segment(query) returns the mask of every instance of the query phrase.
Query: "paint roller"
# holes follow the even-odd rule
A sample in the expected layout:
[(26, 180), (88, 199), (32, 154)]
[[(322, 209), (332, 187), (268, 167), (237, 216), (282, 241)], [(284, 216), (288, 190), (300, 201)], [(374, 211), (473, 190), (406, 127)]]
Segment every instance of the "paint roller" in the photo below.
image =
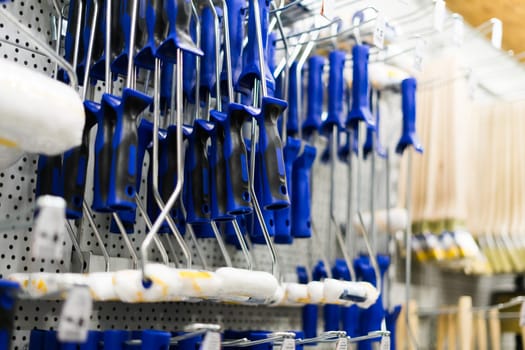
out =
[(85, 121), (85, 115), (81, 100), (76, 91), (69, 86), (48, 77), (42, 74), (3, 59), (0, 63), (1, 84), (5, 89), (0, 97), (1, 110), (0, 127), (0, 141), (2, 145), (19, 149), (25, 152), (49, 155), (57, 155), (73, 147), (80, 145)]

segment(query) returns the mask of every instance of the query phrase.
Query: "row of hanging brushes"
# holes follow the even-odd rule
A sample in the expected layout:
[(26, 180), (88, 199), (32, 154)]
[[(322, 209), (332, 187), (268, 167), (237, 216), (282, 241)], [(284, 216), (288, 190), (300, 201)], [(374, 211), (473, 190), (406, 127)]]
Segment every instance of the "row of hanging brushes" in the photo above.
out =
[[(201, 30), (201, 47), (207, 52), (200, 67), (202, 85), (187, 84), (186, 97), (200, 90), (207, 105), (215, 90), (217, 111), (209, 112), (219, 122), (211, 123), (197, 115), (192, 128), (182, 128), (182, 63), (201, 53), (190, 38), (191, 4), (166, 2), (163, 6), (141, 8), (148, 32), (144, 47), (135, 56), (135, 36), (119, 37), (118, 23), (125, 33), (135, 33), (137, 3), (116, 3), (106, 1), (105, 16), (98, 15), (100, 4), (96, 2), (86, 4), (86, 8), (74, 3), (70, 4), (69, 26), (66, 38), (66, 55), (73, 63), (78, 62), (80, 32), (84, 32), (85, 59), (84, 70), (78, 69), (87, 91), (89, 79), (104, 79), (105, 91), (100, 103), (85, 101), (86, 117), (83, 144), (61, 156), (40, 158), (38, 166), (37, 194), (41, 199), (45, 194), (63, 195), (66, 201), (68, 219), (87, 217), (95, 231), (91, 210), (83, 198), (86, 184), (90, 129), (97, 124), (94, 152), (93, 196), (92, 209), (97, 212), (110, 213), (125, 242), (130, 246), (126, 231), (134, 222), (134, 210), (142, 206), (136, 195), (145, 152), (149, 142), (153, 144), (151, 154), (152, 164), (151, 179), (153, 198), (163, 212), (156, 220), (142, 247), (142, 270), (120, 271), (114, 274), (68, 275), (39, 274), (11, 276), (29, 287), (33, 295), (41, 295), (74, 283), (88, 284), (97, 300), (119, 299), (133, 302), (150, 300), (196, 298), (250, 300), (279, 303), (286, 293), (274, 277), (267, 273), (229, 268), (218, 269), (215, 273), (190, 269), (171, 270), (167, 265), (146, 265), (145, 253), (151, 238), (164, 224), (164, 218), (186, 254), (187, 263), (191, 268), (191, 257), (177, 226), (168, 214), (182, 191), (182, 201), (178, 202), (189, 232), (194, 228), (209, 225), (216, 238), (221, 239), (213, 222), (219, 220), (232, 221), (238, 214), (251, 212), (251, 200), (255, 204), (256, 214), (262, 218), (256, 194), (265, 210), (287, 208), (289, 200), (281, 145), (277, 129), (277, 119), (286, 105), (284, 101), (268, 96), (273, 83), (265, 62), (258, 58), (264, 56), (267, 31), (269, 3), (249, 2), (248, 42), (241, 55), (230, 55), (231, 64), (225, 63), (226, 85), (229, 97), (234, 86), (250, 95), (256, 79), (265, 76), (270, 83), (261, 85), (262, 109), (227, 101), (229, 114), (221, 114), (221, 86), (213, 81), (220, 81), (217, 17), (213, 18), (213, 31)], [(174, 103), (169, 110), (177, 116), (175, 125), (159, 132), (160, 97), (159, 76), (163, 67), (176, 61)], [(327, 280), (322, 286), (320, 299), (339, 302), (340, 290), (348, 290), (344, 299), (358, 300), (365, 306), (374, 301), (378, 293), (365, 283), (345, 284)], [(149, 96), (136, 90), (135, 69), (153, 69), (155, 91), (153, 108), (154, 120), (152, 127), (144, 118), (136, 128), (140, 113), (152, 102)], [(250, 154), (250, 163), (244, 149), (241, 127), (245, 120), (255, 120), (259, 126), (259, 148)], [(120, 97), (111, 94), (111, 74), (126, 75), (126, 87)], [(240, 11), (227, 16), (242, 24), (242, 6), (237, 3), (227, 7)], [(161, 41), (154, 31), (165, 14), (168, 21), (160, 32), (167, 35)], [(185, 129), (187, 136), (186, 161), (182, 168), (182, 134)], [(164, 186), (169, 188), (159, 195), (158, 189), (163, 187), (155, 174), (161, 175), (163, 166), (166, 170)], [(241, 34), (234, 41), (230, 35), (230, 47), (240, 48), (245, 37)], [(200, 25), (209, 10), (214, 17), (217, 11), (211, 4), (202, 9)], [(211, 162), (207, 161), (207, 140), (212, 137)], [(266, 243), (271, 246), (266, 225), (260, 224)], [(231, 191), (214, 201), (209, 200), (222, 189)], [(256, 4), (263, 12), (261, 23), (257, 23)], [(233, 79), (234, 67), (240, 68), (238, 82)], [(91, 68), (91, 56), (97, 56), (97, 47), (100, 55)], [(303, 300), (308, 300), (307, 288), (302, 287)], [(166, 135), (164, 148), (159, 145), (165, 131)], [(166, 9), (162, 16), (152, 9)], [(62, 80), (72, 79), (65, 74), (60, 74)], [(148, 133), (159, 136), (146, 140)], [(96, 27), (105, 28), (103, 36)], [(81, 18), (86, 19), (82, 30)], [(174, 157), (172, 146), (177, 145)], [(220, 158), (214, 165), (214, 157)], [(203, 118), (208, 119), (207, 110)]]

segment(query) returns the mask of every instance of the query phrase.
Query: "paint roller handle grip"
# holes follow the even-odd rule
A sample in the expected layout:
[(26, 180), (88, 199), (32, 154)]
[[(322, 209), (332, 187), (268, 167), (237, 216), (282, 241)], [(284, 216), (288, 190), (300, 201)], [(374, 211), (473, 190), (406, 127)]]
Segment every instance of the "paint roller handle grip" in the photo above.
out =
[(345, 84), (344, 79), (344, 68), (346, 56), (345, 51), (332, 51), (329, 56), (330, 70), (329, 75), (328, 98), (328, 115), (326, 120), (322, 124), (321, 129), (322, 133), (326, 135), (331, 134), (334, 126), (337, 126), (340, 130), (342, 127), (342, 122)]
[(64, 189), (63, 196), (66, 202), (66, 218), (75, 220), (81, 218), (83, 214), (83, 206), (86, 183), (87, 167), (89, 157), (90, 135), (91, 128), (96, 124), (96, 116), (88, 110), (86, 110), (86, 120), (83, 131), (81, 145), (65, 152), (63, 158), (63, 183)]
[(256, 117), (257, 123), (259, 127), (259, 141), (256, 152), (256, 160), (260, 167), (260, 172), (262, 196), (258, 198), (263, 208), (270, 210), (275, 210), (285, 208), (290, 205), (287, 184), (282, 142), (281, 141), (277, 126), (277, 120), (283, 111), (287, 106), (286, 102), (281, 100), (270, 97), (263, 98), (261, 111)]
[(288, 109), (287, 130), (287, 134), (294, 137), (297, 133), (299, 128), (298, 103), (299, 102), (298, 95), (299, 91), (297, 85), (297, 71), (298, 69), (296, 61), (291, 66), (289, 72), (289, 78)]
[(37, 181), (35, 193), (36, 197), (47, 195), (62, 196), (63, 191), (61, 179), (62, 177), (62, 159), (61, 155), (53, 156), (49, 156), (41, 155), (38, 160), (37, 167)]
[[(231, 63), (231, 74), (233, 86), (237, 86), (243, 63), (242, 54), (244, 35), (245, 32), (244, 27), (246, 0), (225, 0), (228, 8), (228, 18), (224, 19), (228, 21), (230, 45)], [(228, 73), (229, 75), (226, 59), (222, 61), (224, 62), (221, 74), (221, 87), (223, 96), (227, 96), (228, 93), (227, 89)]]
[[(215, 25), (215, 21), (212, 10), (209, 6), (202, 8), (200, 23), (201, 21), (201, 39), (200, 44), (204, 55), (201, 60), (201, 71), (200, 88), (204, 98), (209, 92), (214, 98), (216, 95), (215, 91), (216, 77), (216, 65), (218, 64), (215, 52), (216, 46)], [(219, 16), (221, 11), (217, 8), (216, 10)]]
[(292, 225), (292, 232), (295, 238), (307, 238), (311, 237), (311, 195), (310, 186), (312, 167), (315, 160), (317, 151), (315, 147), (305, 144), (303, 152), (294, 163), (292, 174)]
[(224, 155), (226, 175), (226, 211), (231, 215), (242, 215), (252, 213), (252, 208), (251, 197), (249, 185), (248, 156), (242, 132), (244, 122), (248, 119), (252, 119), (254, 112), (251, 112), (252, 116), (246, 112), (245, 106), (237, 104), (230, 104), (229, 108), (230, 112), (226, 121), (227, 125), (224, 142)]
[(322, 56), (311, 56), (308, 61), (309, 72), (308, 75), (308, 87), (307, 114), (302, 126), (303, 132), (307, 136), (312, 134), (314, 131), (318, 131), (322, 123), (321, 116), (322, 118), (324, 90), (323, 81), (323, 72), (325, 64), (325, 58)]
[(111, 71), (115, 74), (125, 76), (127, 75), (127, 70), (129, 55), (134, 49), (129, 47), (130, 31), (131, 26), (132, 4), (133, 0), (120, 0), (116, 1), (120, 4), (119, 8), (118, 29), (119, 33), (112, 32), (111, 44), (114, 49), (113, 53), (115, 58), (111, 63)]
[(351, 109), (348, 114), (345, 126), (350, 127), (362, 121), (372, 128), (375, 126), (374, 119), (370, 111), (369, 88), (368, 70), (369, 48), (367, 45), (355, 45), (352, 50), (353, 64), (352, 97)]
[(214, 127), (211, 123), (199, 119), (194, 122), (193, 131), (188, 138), (188, 145), (186, 153), (185, 166), (185, 185), (186, 193), (185, 200), (187, 212), (187, 221), (191, 224), (201, 224), (209, 222), (211, 213), (210, 200), (210, 179), (209, 175), (210, 171), (207, 153), (207, 143)]
[[(374, 120), (375, 127), (368, 125), (367, 127), (366, 138), (365, 142), (363, 146), (363, 156), (365, 160), (374, 149), (378, 156), (386, 158), (386, 153), (384, 149), (380, 143), (380, 137), (379, 133), (380, 127), (380, 106), (379, 101), (381, 92), (377, 91), (377, 96)], [(371, 105), (372, 103), (372, 94), (370, 97)]]
[[(292, 244), (293, 238), (291, 229), (292, 219), (292, 204), (290, 207), (275, 211), (274, 213), (275, 225), (275, 234), (274, 241), (278, 244)], [(292, 175), (294, 163), (299, 153), (301, 146), (301, 140), (290, 137), (289, 136), (286, 145), (284, 148), (284, 156), (287, 185), (289, 192), (289, 197), (293, 199), (292, 184)]]
[[(117, 105), (115, 112), (116, 116), (115, 128), (111, 142), (111, 149), (112, 157), (109, 183), (108, 206), (114, 210), (134, 210), (136, 206), (135, 198), (136, 192), (137, 164), (138, 133), (137, 126), (137, 119), (144, 109), (152, 103), (151, 97), (135, 90), (131, 89), (124, 89), (120, 104), (116, 100), (114, 105)], [(112, 99), (116, 98), (105, 94), (103, 98)]]
[(162, 14), (168, 23), (168, 33), (165, 40), (159, 45), (156, 54), (157, 57), (163, 60), (173, 62), (175, 63), (178, 49), (179, 50), (201, 56), (204, 54), (194, 43), (190, 33), (191, 13), (192, 13), (191, 2), (190, 0), (173, 0), (164, 2), (164, 8)]
[[(269, 9), (270, 1), (268, 0), (249, 0), (249, 15), (247, 28), (248, 30), (248, 41), (246, 46), (243, 51), (243, 66), (236, 89), (244, 94), (249, 95), (254, 86), (255, 80), (262, 81), (263, 79), (259, 63), (261, 60), (265, 66), (265, 79), (270, 95), (275, 89), (275, 80), (269, 67), (267, 57), (259, 57), (259, 50), (255, 17), (259, 16), (260, 20), (262, 40), (262, 51), (265, 56), (268, 54), (267, 48), (268, 38), (269, 14)], [(258, 1), (259, 14), (255, 14), (255, 9), (254, 2)]]
[(416, 94), (417, 84), (415, 78), (407, 78), (401, 82), (402, 104), (403, 119), (402, 126), (402, 135), (396, 147), (396, 153), (402, 154), (407, 147), (412, 146), (417, 152), (421, 153), (423, 152), (423, 148), (416, 133)]

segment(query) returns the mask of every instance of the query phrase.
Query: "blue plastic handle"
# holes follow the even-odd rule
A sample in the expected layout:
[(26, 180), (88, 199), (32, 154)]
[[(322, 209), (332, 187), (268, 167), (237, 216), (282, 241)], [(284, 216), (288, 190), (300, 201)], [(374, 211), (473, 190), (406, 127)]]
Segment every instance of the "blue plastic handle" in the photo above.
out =
[[(342, 327), (342, 330), (346, 331), (348, 336), (355, 337), (360, 335), (359, 331), (359, 326), (358, 319), (360, 311), (356, 304), (348, 307), (346, 306), (340, 306), (340, 319)], [(335, 263), (332, 269), (332, 273), (334, 278), (349, 281), (351, 280), (350, 272), (346, 263), (345, 259), (336, 259)]]
[[(61, 350), (98, 350), (100, 347), (100, 342), (102, 339), (102, 333), (98, 331), (88, 331), (88, 335), (86, 341), (82, 343), (76, 343), (68, 342), (60, 343), (59, 348)], [(44, 347), (46, 349), (48, 348)]]
[(242, 135), (242, 130), (244, 122), (248, 120), (253, 120), (258, 111), (242, 104), (232, 103), (228, 105), (228, 116), (223, 125), (225, 136), (223, 145), (224, 149), (223, 154), (225, 163), (226, 195), (226, 212), (231, 215), (242, 215), (252, 213), (252, 208), (248, 177), (249, 177), (247, 148)]
[(63, 175), (63, 196), (66, 202), (66, 218), (75, 220), (81, 218), (83, 213), (82, 206), (84, 199), (87, 171), (87, 166), (89, 157), (90, 145), (90, 131), (97, 122), (96, 115), (89, 109), (85, 108), (85, 123), (83, 131), (81, 145), (65, 152), (63, 158), (63, 165), (62, 169)]
[[(363, 156), (365, 160), (374, 148), (379, 157), (386, 158), (386, 153), (380, 142), (380, 137), (379, 133), (380, 129), (380, 91), (378, 90), (374, 92), (376, 92), (376, 103), (374, 107), (375, 111), (374, 115), (375, 127), (367, 126), (366, 140), (363, 146)], [(372, 98), (374, 91), (371, 92), (370, 98), (371, 102), (370, 103), (372, 106)]]
[(118, 38), (117, 42), (119, 45), (119, 51), (114, 59), (111, 63), (110, 67), (113, 74), (118, 75), (126, 76), (130, 49), (129, 45), (131, 22), (131, 14), (132, 0), (119, 0), (119, 19), (120, 31), (118, 36), (112, 36), (112, 41)]
[(329, 62), (330, 66), (328, 92), (328, 112), (327, 119), (321, 124), (321, 132), (325, 135), (332, 134), (333, 128), (335, 126), (342, 130), (343, 122), (343, 117), (344, 95), (345, 88), (344, 73), (344, 69), (346, 54), (344, 51), (332, 51), (329, 55)]
[[(268, 338), (268, 336), (272, 333), (268, 331), (251, 331), (247, 333), (247, 338), (254, 341), (257, 340), (262, 340)], [(249, 349), (254, 350), (272, 350), (274, 345), (273, 342), (266, 342), (266, 343), (255, 345), (249, 346)]]
[[(242, 57), (243, 57), (242, 51), (244, 36), (244, 20), (245, 16), (246, 0), (225, 0), (228, 8), (228, 18), (230, 46), (231, 60), (231, 72), (233, 87), (237, 86), (243, 63)], [(228, 92), (227, 90), (228, 70), (226, 64), (226, 60), (223, 60), (223, 66), (220, 79), (221, 79), (222, 96), (227, 96)]]
[[(275, 234), (274, 241), (278, 244), (291, 244), (293, 241), (292, 230), (292, 215), (293, 201), (290, 207), (274, 211), (275, 227)], [(289, 136), (286, 145), (284, 148), (284, 157), (286, 174), (287, 184), (289, 191), (289, 196), (293, 197), (292, 187), (293, 169), (294, 164), (299, 154), (301, 147), (301, 140), (290, 137)]]
[(248, 42), (243, 51), (243, 67), (236, 88), (238, 91), (246, 95), (250, 94), (256, 80), (262, 81), (262, 76), (259, 63), (262, 58), (265, 68), (265, 78), (269, 94), (272, 94), (275, 89), (275, 80), (269, 67), (267, 57), (259, 58), (258, 40), (256, 30), (254, 1), (258, 1), (259, 9), (260, 13), (257, 15), (260, 19), (262, 40), (262, 49), (263, 55), (267, 56), (268, 31), (269, 19), (269, 10), (270, 0), (249, 0), (248, 37)]
[[(152, 140), (153, 128), (153, 124), (145, 119), (142, 119), (138, 127), (137, 161), (136, 166), (136, 193), (140, 193), (145, 153)], [(133, 233), (133, 226), (136, 221), (136, 210), (129, 210), (127, 211), (122, 211), (118, 212), (119, 217), (126, 228), (128, 233)], [(113, 219), (110, 226), (110, 232), (115, 233), (121, 233)]]
[(297, 62), (294, 62), (291, 66), (289, 71), (288, 100), (288, 110), (287, 131), (287, 135), (294, 136), (297, 134), (299, 128), (298, 101), (298, 93), (300, 93), (297, 88)]
[[(340, 317), (339, 312), (339, 307), (336, 305), (330, 305), (328, 304), (323, 306), (324, 328), (325, 331), (336, 330), (340, 330), (339, 321)], [(320, 261), (314, 266), (313, 273), (313, 280), (320, 281), (328, 276), (327, 272), (326, 267), (322, 261)]]
[(275, 210), (285, 208), (290, 205), (286, 180), (286, 175), (282, 145), (277, 126), (277, 120), (283, 111), (287, 106), (286, 102), (281, 100), (270, 97), (263, 98), (261, 112), (255, 117), (259, 126), (259, 142), (256, 153), (256, 160), (257, 164), (260, 168), (259, 175), (261, 179), (261, 184), (262, 196), (258, 199), (264, 209)]
[(268, 37), (267, 50), (266, 55), (267, 53), (267, 57), (268, 67), (272, 75), (273, 75), (274, 72), (276, 68), (276, 49), (277, 35), (275, 32), (271, 32)]
[(116, 121), (115, 106), (111, 106), (110, 103), (119, 102), (112, 99), (102, 99), (100, 104), (90, 101), (84, 101), (85, 108), (90, 110), (97, 117), (97, 130), (94, 149), (94, 166), (93, 185), (94, 189), (93, 196), (92, 209), (97, 212), (109, 212), (110, 209), (108, 205), (109, 181), (112, 157), (111, 148), (112, 143), (113, 131)]
[(106, 25), (106, 10), (105, 6), (99, 6), (99, 18), (97, 22), (96, 32), (94, 45), (93, 50), (93, 64), (89, 73), (92, 80), (97, 81), (105, 81), (105, 57)]
[(184, 196), (187, 213), (187, 222), (191, 224), (204, 223), (209, 222), (211, 213), (210, 200), (210, 171), (207, 152), (207, 142), (213, 131), (214, 125), (203, 120), (195, 120), (193, 128), (193, 132), (188, 137), (188, 146), (186, 151), (185, 164), (185, 179), (184, 184), (185, 194)]
[(165, 331), (151, 330), (142, 330), (142, 337), (141, 350), (151, 350), (153, 349), (158, 350), (168, 350), (170, 346), (171, 333)]
[(35, 194), (37, 198), (42, 195), (46, 195), (63, 196), (62, 168), (62, 155), (50, 156), (41, 155), (38, 160), (37, 169), (37, 180)]
[[(43, 330), (36, 329), (32, 329), (30, 333), (28, 350), (43, 350), (43, 344), (45, 344), (45, 340), (47, 331)], [(8, 345), (7, 347), (6, 345), (5, 349), (9, 349)], [(8, 342), (11, 339), (7, 339)], [(3, 341), (1, 344), (5, 344)]]
[[(170, 105), (172, 93), (172, 89), (173, 75), (174, 66), (171, 62), (166, 62), (162, 64), (161, 69), (160, 94), (160, 111), (161, 115), (164, 115), (167, 109), (171, 107)], [(187, 68), (186, 66), (184, 72)]]
[(307, 111), (306, 118), (302, 125), (302, 132), (307, 137), (318, 131), (322, 123), (323, 101), (324, 96), (323, 73), (326, 60), (323, 56), (311, 56), (308, 61), (309, 72), (308, 73), (308, 86)]
[(224, 125), (227, 117), (226, 113), (220, 112), (216, 110), (211, 110), (210, 112), (211, 120), (216, 124), (211, 135), (211, 146), (209, 150), (210, 184), (210, 194), (211, 216), (211, 220), (232, 220), (233, 216), (227, 214), (226, 205), (226, 190), (225, 186), (226, 182), (225, 173), (224, 146), (225, 134)]
[(415, 78), (407, 78), (401, 82), (402, 98), (403, 124), (401, 137), (396, 147), (396, 153), (402, 154), (407, 147), (412, 146), (417, 152), (421, 153), (423, 152), (423, 148), (416, 133), (416, 94), (417, 84)]
[[(361, 310), (359, 319), (360, 331), (361, 334), (367, 334), (374, 330), (379, 330), (381, 327), (381, 323), (385, 316), (385, 311), (383, 307), (382, 293), (380, 293), (379, 297), (372, 306), (365, 310)], [(356, 274), (362, 278), (363, 280), (377, 286), (376, 276), (372, 265), (368, 256), (361, 256), (355, 260)], [(383, 281), (383, 277), (390, 263), (390, 258), (385, 255), (377, 255), (377, 261), (380, 272), (380, 277)], [(372, 350), (372, 343), (377, 340), (366, 340), (358, 344), (358, 350)]]
[[(79, 62), (76, 68), (77, 77), (80, 85), (84, 84), (83, 83), (84, 76), (86, 69), (86, 64), (88, 48), (90, 40), (91, 28), (91, 23), (93, 19), (94, 3), (100, 0), (87, 0), (85, 3), (85, 8), (83, 20), (83, 25), (81, 31), (82, 56), (79, 52)], [(99, 2), (99, 12), (97, 18), (97, 24), (100, 19), (101, 5)], [(95, 31), (95, 38), (92, 39), (96, 41), (96, 36), (101, 34)], [(70, 24), (68, 20), (68, 28)], [(92, 51), (96, 51), (94, 47)], [(92, 55), (97, 53), (92, 52)], [(93, 44), (95, 47), (95, 42)]]
[(391, 346), (390, 347), (391, 350), (396, 350), (396, 325), (398, 317), (402, 309), (402, 305), (397, 305), (390, 311), (386, 310), (385, 321), (387, 330), (390, 331)]
[[(307, 338), (313, 338), (317, 336), (318, 307), (317, 305), (313, 304), (308, 304), (302, 307), (302, 324), (303, 336)], [(302, 284), (306, 284), (309, 282), (309, 278), (308, 273), (306, 267), (302, 266), (297, 266), (296, 270), (298, 277), (298, 282)], [(297, 333), (296, 334), (296, 338), (298, 338)]]
[(167, 19), (162, 14), (164, 0), (146, 0), (145, 17), (147, 36), (147, 40), (145, 44), (137, 53), (134, 60), (134, 64), (138, 67), (150, 70), (154, 70), (154, 66), (156, 51), (162, 39), (164, 39), (164, 30), (167, 26)]
[[(59, 344), (56, 331), (50, 331), (42, 331), (44, 332), (43, 339), (43, 343), (39, 346), (43, 350), (58, 350), (59, 348)], [(39, 347), (38, 347), (35, 349), (39, 349)]]
[(191, 9), (191, 0), (173, 0), (164, 2), (164, 10), (162, 14), (169, 23), (168, 30), (168, 34), (165, 40), (161, 43), (157, 49), (156, 56), (165, 61), (176, 63), (176, 57), (177, 49), (197, 55), (202, 56), (203, 52), (197, 47), (193, 41), (190, 33)]
[(123, 350), (127, 349), (125, 343), (131, 339), (131, 332), (123, 330), (107, 330), (103, 332), (103, 350)]
[[(195, 104), (196, 74), (196, 55), (190, 52), (184, 51), (183, 54), (183, 62), (184, 66), (183, 75), (183, 91), (184, 97), (190, 104)], [(196, 26), (195, 19), (193, 16), (190, 22), (190, 33), (191, 37), (195, 40), (196, 36)]]
[(317, 151), (315, 147), (305, 144), (303, 152), (295, 161), (293, 165), (292, 178), (292, 207), (291, 230), (293, 237), (298, 238), (307, 238), (311, 237), (311, 193), (310, 188), (312, 166), (315, 160)]
[(351, 108), (347, 115), (346, 126), (349, 127), (353, 126), (360, 121), (364, 121), (369, 127), (374, 127), (374, 119), (370, 110), (369, 97), (369, 92), (370, 86), (368, 76), (368, 67), (369, 47), (366, 45), (355, 45), (352, 50), (353, 64), (352, 102), (351, 103)]
[(113, 136), (111, 142), (111, 152), (112, 154), (108, 198), (107, 205), (114, 210), (133, 210), (137, 207), (135, 202), (136, 188), (138, 134), (137, 127), (137, 120), (139, 116), (153, 101), (151, 97), (135, 90), (127, 88), (123, 90), (121, 101), (119, 104), (117, 98), (108, 94), (103, 94), (103, 99), (109, 99), (115, 101), (109, 104), (115, 108), (116, 121)]
[[(82, 24), (83, 19), (82, 15), (84, 12), (84, 3), (81, 4), (82, 8), (78, 8), (79, 3), (76, 1), (69, 2), (68, 18), (65, 38), (64, 43), (64, 48), (65, 52), (64, 57), (69, 63), (73, 63), (74, 55), (74, 48), (75, 44), (77, 23), (79, 16), (82, 17), (80, 25), (82, 29), (83, 22)], [(65, 83), (69, 83), (69, 78), (65, 70), (61, 69), (58, 72), (57, 76), (59, 80)], [(84, 53), (83, 52), (83, 48), (84, 50), (82, 31), (81, 31), (78, 54), (78, 58), (82, 58)], [(76, 70), (78, 67), (72, 67)]]
[[(216, 83), (216, 77), (215, 68), (217, 64), (215, 50), (216, 45), (215, 44), (216, 39), (215, 37), (214, 18), (213, 13), (211, 8), (207, 6), (202, 9), (200, 21), (201, 23), (201, 38), (200, 45), (204, 55), (201, 59), (200, 65), (201, 71), (200, 84), (201, 98), (206, 98), (207, 94), (211, 94), (212, 97), (216, 97), (215, 85)], [(218, 15), (222, 14), (222, 11), (218, 8), (216, 8)]]

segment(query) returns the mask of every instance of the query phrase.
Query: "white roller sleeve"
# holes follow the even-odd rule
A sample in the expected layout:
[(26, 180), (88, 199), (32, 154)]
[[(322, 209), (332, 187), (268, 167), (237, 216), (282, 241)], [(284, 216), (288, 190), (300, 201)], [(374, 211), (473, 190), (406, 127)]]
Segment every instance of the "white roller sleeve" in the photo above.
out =
[(203, 299), (217, 298), (222, 287), (222, 278), (213, 272), (203, 270), (181, 269), (175, 269), (177, 277), (181, 284), (180, 296), (184, 298), (205, 298)]
[(88, 286), (93, 300), (98, 301), (109, 301), (118, 300), (118, 297), (115, 291), (113, 284), (113, 279), (114, 273), (110, 272), (96, 272), (88, 274), (87, 279)]
[(8, 276), (8, 280), (9, 280), (19, 283), (22, 289), (32, 297), (49, 297), (53, 299), (65, 296), (61, 294), (76, 285), (87, 285), (87, 275), (71, 273), (16, 273)]
[(222, 279), (222, 287), (219, 295), (224, 298), (235, 297), (243, 297), (261, 300), (271, 300), (276, 294), (279, 284), (275, 277), (269, 273), (260, 271), (253, 271), (235, 268), (225, 267), (216, 270), (216, 274)]
[(312, 281), (307, 284), (307, 288), (309, 297), (312, 304), (320, 304), (324, 303), (324, 289), (325, 287), (323, 282), (317, 281)]
[[(328, 278), (324, 280), (325, 287), (324, 292), (325, 302), (331, 304), (336, 304), (347, 305), (356, 304), (362, 308), (367, 308), (374, 304), (380, 294), (373, 285), (367, 282), (357, 282), (337, 280)], [(344, 295), (366, 299), (361, 302), (355, 302), (340, 298)]]
[(49, 155), (56, 155), (80, 144), (85, 120), (83, 104), (77, 92), (69, 86), (40, 73), (17, 64), (6, 60), (0, 60), (0, 145), (17, 148), (30, 153), (39, 153)]
[(141, 270), (123, 270), (115, 272), (112, 283), (116, 294), (119, 299), (124, 302), (134, 303), (145, 302), (155, 302), (177, 300), (179, 299), (182, 284), (176, 273), (176, 270), (162, 264), (147, 264), (146, 269), (147, 277), (151, 280), (152, 284), (146, 287), (143, 283), (143, 278)]
[[(402, 208), (393, 208), (389, 210), (390, 222), (390, 230), (389, 234), (395, 235), (394, 234), (399, 231), (405, 230), (407, 225), (407, 214), (406, 209)], [(387, 216), (388, 211), (384, 209), (375, 211), (375, 216), (376, 226), (379, 232), (387, 232)], [(353, 221), (353, 225), (356, 230), (362, 234), (363, 234), (363, 229), (358, 216), (356, 215)], [(364, 225), (369, 229), (371, 217), (370, 216), (370, 212), (363, 212), (362, 217)]]
[(8, 168), (14, 164), (24, 155), (24, 151), (18, 148), (8, 147), (1, 145), (0, 146), (0, 170), (3, 170)]

